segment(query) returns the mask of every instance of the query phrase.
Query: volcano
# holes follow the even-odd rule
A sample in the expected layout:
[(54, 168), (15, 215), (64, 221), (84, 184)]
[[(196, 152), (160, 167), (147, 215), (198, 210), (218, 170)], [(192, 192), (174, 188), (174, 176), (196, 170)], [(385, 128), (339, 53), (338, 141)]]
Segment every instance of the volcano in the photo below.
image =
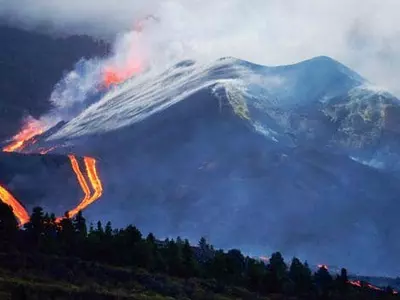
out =
[[(400, 245), (398, 241), (397, 212), (400, 206), (397, 199), (400, 194), (398, 157), (399, 149), (400, 108), (398, 98), (376, 87), (351, 69), (328, 57), (318, 57), (289, 66), (268, 67), (229, 57), (206, 64), (193, 61), (183, 61), (161, 72), (149, 70), (112, 88), (95, 103), (36, 142), (35, 148), (52, 149), (48, 155), (67, 159), (68, 154), (97, 157), (103, 185), (101, 199), (86, 208), (85, 215), (90, 219), (110, 220), (117, 226), (133, 223), (146, 232), (152, 231), (158, 236), (186, 236), (195, 240), (204, 235), (219, 247), (236, 247), (255, 255), (261, 255), (280, 248), (284, 254), (306, 257), (311, 261), (346, 266), (357, 272), (389, 274), (400, 273), (398, 264)], [(48, 193), (39, 199), (21, 195), (18, 199), (30, 199), (26, 205), (41, 204), (50, 210), (58, 209)], [(0, 179), (6, 176), (16, 195), (23, 186), (15, 183), (17, 176), (6, 174), (1, 168)], [(80, 189), (70, 168), (65, 178), (73, 178), (75, 189)], [(9, 159), (18, 154), (9, 153)], [(27, 153), (24, 159), (32, 159)]]

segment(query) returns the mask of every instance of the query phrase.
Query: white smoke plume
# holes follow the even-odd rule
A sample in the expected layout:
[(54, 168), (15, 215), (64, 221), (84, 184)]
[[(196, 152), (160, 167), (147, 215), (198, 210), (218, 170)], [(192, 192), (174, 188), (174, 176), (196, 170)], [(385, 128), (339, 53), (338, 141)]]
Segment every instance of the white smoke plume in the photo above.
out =
[(47, 124), (70, 119), (96, 100), (104, 89), (104, 73), (110, 68), (121, 70), (123, 78), (149, 68), (162, 70), (179, 60), (190, 59), (205, 61), (227, 56), (231, 56), (266, 65), (291, 64), (314, 56), (325, 55), (330, 56), (349, 66), (374, 83), (398, 96), (400, 89), (397, 83), (400, 79), (400, 34), (396, 28), (400, 28), (400, 21), (395, 13), (400, 7), (398, 0), (386, 0), (384, 5), (379, 0), (343, 0), (331, 1), (309, 0), (255, 0), (248, 2), (241, 0), (223, 0), (219, 1), (203, 0), (121, 0), (117, 2), (112, 0), (60, 0), (56, 2), (45, 0), (0, 0), (0, 18), (21, 26), (39, 30), (44, 29), (65, 34), (88, 34), (98, 38), (107, 37), (114, 45), (113, 55), (105, 60), (95, 59), (78, 62), (73, 70), (56, 85), (51, 96), (55, 108), (52, 113), (42, 119)]
[(400, 41), (399, 36), (400, 20), (397, 16), (400, 6), (400, 2), (396, 0), (338, 0), (334, 1), (306, 0), (255, 0), (251, 1), (237, 0), (149, 0), (145, 1), (137, 0), (61, 0), (57, 1), (41, 0), (0, 0), (0, 16), (23, 26), (43, 28), (51, 26), (56, 30), (63, 32), (84, 33), (96, 36), (109, 36), (131, 29), (136, 21), (150, 14), (158, 17), (160, 21), (153, 24), (147, 28), (146, 37), (152, 60), (161, 60), (172, 57), (213, 58), (224, 56), (233, 56), (262, 64), (272, 65), (293, 63), (313, 56), (328, 55), (346, 64), (374, 82), (398, 95), (400, 91), (397, 83), (400, 78)]

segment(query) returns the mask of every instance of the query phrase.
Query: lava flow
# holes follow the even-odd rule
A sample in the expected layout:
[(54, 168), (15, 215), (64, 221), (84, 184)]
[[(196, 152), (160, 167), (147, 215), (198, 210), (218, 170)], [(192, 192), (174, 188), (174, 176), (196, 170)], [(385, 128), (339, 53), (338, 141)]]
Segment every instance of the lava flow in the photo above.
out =
[(29, 221), (29, 215), (25, 209), (13, 195), (5, 188), (1, 185), (0, 186), (0, 200), (11, 207), (14, 214), (18, 220), (21, 226)]
[(82, 203), (87, 203), (90, 198), (91, 193), (89, 187), (85, 178), (81, 170), (80, 169), (79, 164), (75, 156), (73, 155), (68, 155), (69, 158), (71, 163), (72, 168), (74, 172), (84, 194), (84, 197), (76, 208), (68, 212), (68, 215), (70, 218), (77, 214), (81, 209), (78, 209)]
[(19, 152), (23, 150), (28, 144), (32, 144), (37, 141), (33, 138), (37, 135), (39, 135), (44, 132), (43, 125), (41, 122), (32, 118), (28, 118), (26, 122), (21, 131), (12, 138), (12, 142), (3, 148), (3, 152)]
[[(91, 194), (88, 184), (81, 170), (80, 169), (78, 161), (74, 155), (69, 155), (69, 159), (70, 159), (73, 170), (84, 194), (84, 197), (78, 205), (73, 209), (68, 212), (68, 217), (71, 218), (77, 214), (80, 211), (84, 209), (89, 205), (102, 196), (103, 190), (102, 184), (97, 172), (96, 165), (96, 159), (89, 157), (84, 157), (85, 169), (90, 183), (94, 191), (92, 195)], [(61, 217), (56, 220), (61, 221)]]

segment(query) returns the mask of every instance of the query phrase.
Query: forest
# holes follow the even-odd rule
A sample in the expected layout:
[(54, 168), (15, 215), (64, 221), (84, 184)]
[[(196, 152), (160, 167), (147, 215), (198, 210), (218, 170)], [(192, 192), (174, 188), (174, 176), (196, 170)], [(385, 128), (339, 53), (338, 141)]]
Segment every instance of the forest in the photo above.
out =
[(342, 268), (340, 274), (331, 274), (326, 266), (320, 266), (316, 272), (312, 272), (308, 264), (294, 257), (288, 264), (279, 252), (273, 253), (267, 260), (257, 259), (246, 256), (237, 249), (226, 251), (216, 249), (202, 237), (196, 245), (190, 244), (188, 240), (182, 238), (159, 240), (151, 233), (145, 236), (133, 224), (121, 229), (114, 229), (110, 223), (87, 224), (81, 211), (72, 219), (66, 214), (64, 218), (56, 219), (54, 215), (43, 211), (41, 207), (35, 207), (31, 214), (30, 221), (20, 227), (11, 209), (7, 204), (0, 203), (0, 237), (2, 241), (0, 245), (0, 299), (210, 299), (397, 299), (397, 294), (391, 287), (377, 288), (365, 282), (349, 280), (347, 269)]

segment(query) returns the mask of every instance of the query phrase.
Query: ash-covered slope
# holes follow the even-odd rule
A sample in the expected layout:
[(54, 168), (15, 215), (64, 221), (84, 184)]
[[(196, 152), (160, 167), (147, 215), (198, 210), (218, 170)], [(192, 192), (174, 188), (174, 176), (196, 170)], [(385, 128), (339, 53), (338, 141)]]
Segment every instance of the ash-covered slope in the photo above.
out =
[[(398, 140), (400, 124), (399, 101), (392, 95), (375, 87), (357, 74), (338, 62), (326, 57), (317, 57), (294, 65), (274, 67), (266, 67), (232, 58), (226, 58), (207, 65), (198, 64), (192, 61), (185, 61), (162, 73), (148, 72), (137, 77), (105, 95), (102, 99), (67, 124), (61, 131), (49, 138), (62, 140), (102, 133), (129, 126), (183, 99), (187, 100), (191, 94), (204, 89), (210, 89), (216, 98), (226, 98), (239, 117), (245, 119), (256, 130), (278, 144), (289, 146), (326, 147), (343, 152), (362, 161), (379, 160), (381, 166), (393, 168), (399, 147)], [(393, 156), (388, 162), (381, 156)]]
[(231, 58), (222, 59), (206, 66), (188, 60), (160, 73), (149, 71), (114, 89), (39, 145), (44, 147), (59, 146), (55, 151), (61, 153), (73, 152), (98, 158), (104, 189), (104, 196), (87, 210), (88, 217), (110, 220), (116, 225), (133, 223), (158, 235), (199, 237), (206, 234), (216, 246), (239, 247), (256, 255), (278, 249), (289, 255), (297, 254), (318, 263), (345, 265), (358, 272), (393, 274), (400, 271), (395, 263), (399, 257), (400, 244), (395, 237), (399, 235), (396, 212), (400, 206), (397, 200), (400, 190), (397, 177), (386, 168), (375, 169), (358, 161), (372, 159), (378, 152), (385, 163), (398, 153), (396, 125), (398, 100), (390, 94), (371, 88), (371, 84), (341, 64), (327, 57), (319, 57), (295, 65), (280, 67), (265, 67)]

